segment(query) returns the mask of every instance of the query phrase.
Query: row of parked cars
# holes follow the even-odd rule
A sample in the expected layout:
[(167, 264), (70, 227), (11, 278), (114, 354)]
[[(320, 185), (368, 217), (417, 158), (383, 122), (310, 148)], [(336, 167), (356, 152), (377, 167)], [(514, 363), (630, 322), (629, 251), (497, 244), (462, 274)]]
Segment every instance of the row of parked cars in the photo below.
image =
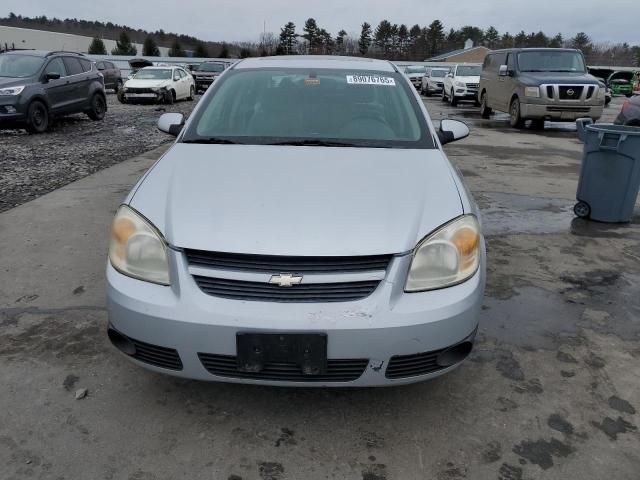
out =
[(578, 118), (588, 117), (595, 121), (601, 117), (604, 105), (612, 98), (606, 83), (589, 73), (583, 55), (578, 49), (548, 49), (507, 49), (490, 52), (481, 64), (459, 64), (448, 67), (427, 68), (423, 66), (411, 66), (404, 70), (414, 86), (425, 96), (437, 94), (454, 106), (461, 101), (472, 101), (479, 107), (482, 118), (489, 118), (495, 111), (509, 113), (511, 127), (522, 128), (526, 120), (531, 120), (534, 127), (543, 128), (545, 120), (558, 121), (574, 121)]
[(22, 127), (33, 133), (42, 133), (48, 130), (55, 118), (85, 112), (92, 120), (101, 121), (107, 112), (106, 89), (114, 89), (122, 103), (130, 103), (146, 101), (169, 103), (182, 99), (193, 100), (195, 93), (209, 87), (228, 65), (221, 62), (206, 62), (193, 66), (192, 71), (182, 66), (171, 65), (155, 66), (149, 61), (143, 59), (131, 60), (132, 73), (128, 79), (123, 79), (120, 69), (111, 61), (102, 60), (95, 62), (83, 54), (64, 51), (19, 50), (0, 54), (0, 128)]

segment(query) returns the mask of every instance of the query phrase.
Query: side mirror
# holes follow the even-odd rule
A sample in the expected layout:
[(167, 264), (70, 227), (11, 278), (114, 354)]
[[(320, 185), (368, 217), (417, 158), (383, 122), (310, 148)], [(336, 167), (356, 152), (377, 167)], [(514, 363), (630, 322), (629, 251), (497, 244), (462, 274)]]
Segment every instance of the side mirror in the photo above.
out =
[(97, 70), (100, 71), (104, 71), (105, 69), (103, 66), (102, 67), (98, 67)]
[(513, 72), (510, 70), (509, 69), (507, 65), (501, 65), (499, 68), (499, 76), (512, 76)]
[(447, 77), (449, 78), (453, 78), (454, 74), (453, 76), (453, 73), (449, 72), (448, 74), (447, 72)]
[(61, 77), (60, 73), (54, 72), (48, 72), (50, 73), (46, 73), (45, 78), (47, 81), (52, 80), (56, 80), (61, 78)]
[(444, 119), (440, 122), (440, 126), (437, 132), (440, 141), (442, 145), (465, 138), (469, 135), (470, 131), (467, 125), (463, 122), (455, 120)]
[(166, 113), (161, 115), (158, 121), (157, 126), (160, 131), (167, 133), (174, 136), (178, 136), (182, 129), (185, 123), (183, 114), (178, 113)]

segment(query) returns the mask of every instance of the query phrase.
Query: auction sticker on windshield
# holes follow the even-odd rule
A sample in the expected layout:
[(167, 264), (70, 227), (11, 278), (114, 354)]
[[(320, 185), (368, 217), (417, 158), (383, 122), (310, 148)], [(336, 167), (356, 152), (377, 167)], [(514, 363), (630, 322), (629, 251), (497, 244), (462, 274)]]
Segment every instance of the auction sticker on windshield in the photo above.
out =
[(347, 75), (346, 78), (348, 84), (367, 85), (379, 85), (396, 86), (395, 79), (391, 77), (387, 77), (371, 75)]

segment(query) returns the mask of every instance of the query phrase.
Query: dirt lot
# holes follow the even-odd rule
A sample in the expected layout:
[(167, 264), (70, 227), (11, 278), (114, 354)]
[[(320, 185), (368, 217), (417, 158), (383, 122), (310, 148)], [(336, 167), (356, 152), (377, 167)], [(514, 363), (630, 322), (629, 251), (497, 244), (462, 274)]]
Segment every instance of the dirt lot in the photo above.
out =
[[(105, 334), (104, 267), (109, 221), (126, 191), (161, 152), (157, 151), (121, 163), (0, 215), (0, 370), (4, 384), (0, 398), (0, 478), (168, 480), (177, 478), (223, 480), (347, 479), (352, 480), (424, 480), (637, 479), (640, 468), (640, 295), (640, 209), (631, 225), (604, 225), (575, 219), (572, 214), (582, 147), (569, 126), (548, 124), (546, 131), (511, 131), (504, 115), (482, 121), (472, 105), (452, 109), (433, 98), (426, 102), (435, 120), (448, 116), (467, 119), (473, 131), (468, 139), (445, 147), (450, 159), (460, 168), (483, 211), (488, 254), (488, 282), (478, 341), (470, 360), (449, 375), (430, 382), (400, 388), (341, 390), (271, 388), (185, 381), (150, 373), (131, 364), (110, 346)], [(619, 110), (620, 98), (606, 113), (609, 119)], [(88, 396), (76, 401), (75, 391), (88, 388)]]
[[(156, 130), (156, 122), (166, 106), (144, 105), (121, 105), (114, 94), (108, 94), (108, 113), (103, 121), (93, 122), (85, 115), (74, 115), (57, 121), (51, 132), (41, 135), (29, 135), (25, 130), (0, 130), (0, 212), (21, 204), (85, 176), (171, 141), (172, 137)], [(170, 106), (170, 111), (189, 114), (196, 102), (184, 101)]]

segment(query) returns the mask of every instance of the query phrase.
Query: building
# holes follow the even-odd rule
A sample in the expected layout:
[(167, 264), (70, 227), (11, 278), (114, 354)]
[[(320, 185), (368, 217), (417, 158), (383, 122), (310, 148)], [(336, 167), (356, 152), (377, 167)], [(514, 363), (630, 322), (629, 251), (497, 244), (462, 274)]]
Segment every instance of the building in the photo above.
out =
[(491, 51), (489, 48), (482, 46), (473, 47), (474, 43), (470, 38), (465, 43), (465, 48), (460, 49), (436, 56), (426, 60), (428, 62), (466, 63), (482, 63), (487, 53)]
[[(80, 53), (87, 53), (90, 45), (93, 39), (90, 37), (54, 32), (5, 26), (0, 26), (0, 50), (9, 49), (63, 50), (72, 51)], [(116, 47), (116, 41), (108, 39), (103, 39), (107, 52), (109, 52)], [(165, 47), (159, 47), (161, 56), (167, 56), (169, 49)], [(142, 54), (143, 49), (141, 44), (134, 43), (138, 51), (138, 54)]]

